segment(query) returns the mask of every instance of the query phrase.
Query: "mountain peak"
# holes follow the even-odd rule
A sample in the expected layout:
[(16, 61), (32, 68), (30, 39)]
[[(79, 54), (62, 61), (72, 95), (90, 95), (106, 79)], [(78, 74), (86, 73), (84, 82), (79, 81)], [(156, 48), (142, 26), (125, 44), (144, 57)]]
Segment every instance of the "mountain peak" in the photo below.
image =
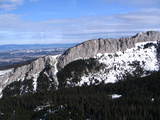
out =
[[(97, 77), (100, 81), (104, 79), (107, 83), (110, 79), (114, 82), (117, 78), (117, 75), (125, 74), (126, 71), (130, 72), (136, 70), (135, 66), (140, 65), (144, 70), (149, 71), (159, 70), (159, 63), (160, 59), (158, 57), (160, 53), (160, 44), (156, 42), (160, 40), (160, 32), (152, 31), (147, 32), (143, 32), (136, 35), (132, 37), (127, 38), (113, 39), (102, 39), (89, 40), (73, 47), (68, 49), (64, 54), (56, 56), (46, 56), (38, 59), (26, 65), (21, 66), (16, 68), (14, 68), (10, 71), (2, 71), (3, 75), (0, 75), (0, 95), (4, 89), (4, 88), (14, 82), (20, 82), (22, 85), (19, 91), (21, 91), (28, 92), (27, 88), (22, 90), (24, 82), (28, 81), (33, 82), (33, 92), (39, 91), (44, 86), (41, 83), (45, 82), (49, 83), (49, 88), (55, 87), (55, 89), (59, 88), (63, 82), (69, 81), (70, 82), (74, 71), (76, 73), (74, 76), (81, 74), (77, 73), (80, 68), (82, 71), (86, 70), (86, 72), (93, 67), (94, 70), (90, 70), (96, 72), (101, 77)], [(82, 85), (88, 76), (83, 76), (78, 85)], [(95, 71), (100, 68), (105, 69), (105, 71), (101, 71), (103, 73), (99, 73), (100, 71), (101, 70)], [(63, 79), (60, 78), (65, 76), (63, 75), (71, 75), (67, 78)], [(57, 77), (58, 73), (63, 73), (58, 76), (60, 77)], [(89, 59), (87, 60), (79, 60), (82, 59)], [(99, 63), (105, 64), (104, 66), (100, 64)], [(89, 60), (91, 58), (96, 60)], [(76, 70), (73, 68), (79, 68)], [(76, 61), (79, 59), (77, 63)], [(67, 70), (67, 74), (65, 73)], [(91, 74), (91, 78), (93, 77)], [(108, 67), (105, 66), (110, 66)], [(82, 77), (77, 77), (80, 78)]]
[(160, 32), (156, 31), (146, 31), (148, 32), (143, 32), (139, 33), (134, 36), (129, 38), (111, 39), (101, 39), (89, 40), (84, 42), (80, 44), (75, 46), (76, 47), (69, 48), (65, 53), (60, 56), (58, 66), (59, 69), (63, 68), (64, 66), (73, 61), (80, 58), (83, 59), (85, 59), (93, 57), (97, 54), (100, 53), (114, 53), (118, 51), (124, 51), (129, 48), (135, 47), (135, 44), (140, 42), (155, 41), (159, 41), (160, 39)]
[(150, 37), (155, 36), (159, 36), (160, 34), (160, 32), (158, 31), (145, 31), (147, 32), (142, 32), (138, 33), (134, 36), (132, 38), (142, 37), (147, 36), (152, 36)]

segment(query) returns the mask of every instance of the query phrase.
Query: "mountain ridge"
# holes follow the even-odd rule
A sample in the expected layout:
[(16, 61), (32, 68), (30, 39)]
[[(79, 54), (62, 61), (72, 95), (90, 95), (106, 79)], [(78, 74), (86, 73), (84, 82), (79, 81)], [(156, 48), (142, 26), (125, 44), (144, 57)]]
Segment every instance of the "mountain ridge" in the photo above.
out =
[[(70, 48), (63, 53), (62, 55), (41, 57), (27, 65), (26, 65), (16, 68), (11, 69), (11, 71), (4, 73), (6, 74), (0, 75), (1, 84), (0, 82), (0, 93), (9, 85), (14, 82), (19, 81), (23, 82), (24, 81), (29, 80), (31, 79), (33, 83), (33, 91), (36, 92), (37, 90), (37, 84), (38, 84), (37, 80), (40, 79), (39, 81), (44, 81), (38, 76), (41, 76), (52, 83), (54, 83), (54, 87), (57, 89), (59, 86), (59, 82), (61, 85), (61, 81), (58, 81), (62, 78), (57, 78), (57, 73), (63, 71), (64, 67), (73, 62), (79, 59), (84, 59), (95, 58), (99, 53), (104, 54), (108, 54), (102, 59), (110, 59), (111, 56), (113, 61), (112, 62), (114, 66), (110, 66), (112, 67), (116, 66), (120, 64), (120, 63), (115, 62), (116, 56), (115, 56), (111, 54), (110, 56), (110, 53), (115, 53), (119, 51), (122, 52), (118, 55), (122, 56), (125, 55), (125, 51), (128, 49), (134, 48), (135, 47), (137, 43), (144, 43), (149, 47), (145, 47), (148, 48), (146, 52), (152, 53), (152, 55), (143, 53), (145, 58), (150, 60), (151, 61), (154, 59), (158, 60), (159, 56), (157, 53), (159, 47), (158, 41), (160, 40), (160, 32), (153, 31), (149, 31), (147, 32), (143, 32), (136, 35), (132, 37), (116, 39), (102, 39), (90, 40), (77, 45), (74, 47)], [(81, 72), (84, 71), (88, 74), (81, 74), (82, 76), (75, 76), (80, 73), (78, 73), (74, 71), (69, 71), (70, 77), (65, 79), (67, 84), (67, 82), (74, 85), (83, 85), (84, 83), (89, 81), (88, 79), (95, 79), (94, 75), (95, 76), (101, 78), (103, 77), (99, 75), (103, 74), (106, 75), (103, 79), (108, 79), (106, 78), (109, 73), (105, 72), (107, 71), (114, 68), (107, 68), (106, 66), (107, 69), (101, 73), (94, 73), (93, 76), (89, 76), (92, 78), (88, 78), (88, 75), (90, 75), (89, 71), (94, 71), (92, 70), (87, 70), (91, 67), (87, 68), (83, 65), (82, 68)], [(133, 55), (132, 56), (134, 59), (134, 54), (136, 54), (139, 49), (143, 51), (145, 45), (140, 45), (135, 49), (131, 52), (135, 51)], [(132, 66), (133, 65), (129, 66), (134, 63), (135, 64), (136, 59), (135, 60), (127, 61), (125, 62), (135, 62), (133, 63), (125, 63), (131, 70)], [(91, 60), (85, 62), (81, 62), (90, 66), (90, 64), (95, 63)], [(148, 61), (141, 61), (141, 57), (136, 58), (140, 61), (141, 62), (137, 64), (143, 67), (142, 63)], [(80, 80), (78, 84), (74, 82), (72, 84), (72, 79), (77, 79), (78, 78)], [(102, 64), (97, 64), (101, 58), (101, 56), (96, 58), (96, 62), (97, 65), (101, 65)], [(95, 70), (100, 67), (98, 66), (97, 66), (97, 68), (92, 67), (95, 69), (94, 72), (99, 72)], [(155, 60), (155, 64), (153, 67), (157, 68), (156, 62)], [(104, 66), (108, 65), (110, 63), (106, 63)], [(136, 70), (136, 68), (132, 69), (132, 73), (134, 69)], [(137, 53), (141, 55), (141, 52)], [(118, 68), (122, 70), (122, 67)], [(95, 80), (94, 80), (90, 82), (95, 82)], [(153, 43), (148, 43), (148, 42), (152, 42)], [(87, 81), (86, 82), (86, 78), (87, 76)], [(134, 66), (136, 67), (140, 67), (138, 66)], [(123, 64), (120, 65), (121, 67)], [(101, 81), (103, 80), (98, 80)]]
[(66, 65), (71, 62), (77, 59), (82, 58), (87, 58), (94, 57), (96, 54), (101, 53), (113, 53), (119, 51), (125, 51), (125, 50), (136, 46), (134, 45), (139, 42), (153, 41), (157, 41), (160, 40), (160, 32), (156, 31), (149, 31), (147, 32), (143, 32), (139, 33), (132, 37), (116, 39), (101, 39), (89, 40), (75, 46), (71, 48), (70, 48), (64, 52), (65, 53), (61, 55), (59, 59), (58, 68), (61, 69)]
[[(2, 92), (3, 88), (4, 88), (8, 85), (16, 81), (23, 81), (25, 79), (33, 79), (34, 82), (36, 82), (36, 80), (40, 72), (44, 70), (46, 66), (51, 65), (53, 67), (57, 67), (54, 65), (56, 61), (56, 57), (58, 56), (44, 56), (46, 57), (42, 57), (35, 60), (29, 64), (24, 65), (20, 67), (9, 69), (12, 71), (5, 73), (6, 74), (0, 76), (1, 83), (0, 86), (1, 90), (0, 88), (0, 93)], [(55, 77), (54, 75), (53, 77)], [(55, 69), (56, 71), (56, 68)]]

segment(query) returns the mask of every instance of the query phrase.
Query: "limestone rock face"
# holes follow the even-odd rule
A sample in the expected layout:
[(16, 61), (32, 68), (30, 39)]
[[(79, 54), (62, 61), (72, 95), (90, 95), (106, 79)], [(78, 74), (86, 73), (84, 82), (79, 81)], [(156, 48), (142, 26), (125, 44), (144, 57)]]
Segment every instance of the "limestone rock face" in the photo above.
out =
[[(57, 62), (57, 56), (45, 56), (47, 57), (42, 57), (37, 59), (37, 60), (34, 61), (29, 64), (24, 65), (20, 67), (14, 68), (11, 69), (10, 72), (7, 73), (1, 76), (0, 77), (0, 94), (3, 89), (4, 88), (11, 83), (15, 81), (23, 81), (25, 79), (37, 79), (38, 76), (41, 71), (43, 71), (44, 68), (48, 65), (53, 66), (53, 67), (57, 67), (55, 65)], [(54, 70), (54, 71), (52, 70), (53, 74), (52, 72), (53, 77), (55, 77), (54, 73), (56, 72), (56, 68)]]
[(95, 56), (98, 53), (114, 53), (118, 51), (125, 51), (125, 50), (130, 48), (135, 47), (135, 44), (140, 42), (155, 41), (159, 41), (160, 39), (160, 32), (153, 31), (149, 31), (147, 32), (143, 32), (138, 34), (134, 36), (129, 38), (111, 39), (100, 39), (90, 40), (82, 43), (74, 47), (70, 48), (63, 54), (59, 57), (58, 64), (58, 68), (59, 70), (63, 68), (66, 65), (71, 62), (81, 58), (82, 59), (90, 58)]
[[(135, 47), (137, 43), (153, 41), (160, 41), (160, 32), (150, 31), (148, 32), (143, 32), (136, 35), (132, 37), (116, 39), (100, 39), (90, 40), (77, 45), (73, 47), (68, 49), (64, 54), (56, 56), (47, 56), (39, 58), (36, 60), (28, 64), (21, 66), (22, 67), (13, 68), (9, 70), (0, 71), (0, 98), (2, 95), (2, 90), (12, 83), (16, 81), (20, 81), (23, 82), (27, 80), (32, 80), (33, 82), (33, 91), (37, 91), (38, 82), (37, 80), (41, 73), (41, 76), (46, 76), (49, 81), (49, 82), (54, 84), (57, 90), (60, 82), (58, 78), (57, 80), (57, 75), (58, 71), (62, 70), (66, 65), (76, 60), (81, 59), (86, 59), (95, 57), (98, 53), (101, 53), (102, 55), (106, 53), (115, 53), (119, 51), (124, 54), (126, 50)], [(158, 43), (157, 54), (156, 58), (160, 61), (160, 48), (159, 46), (160, 42), (156, 42)], [(150, 53), (146, 54), (151, 57), (149, 54), (150, 54)], [(152, 57), (154, 61), (154, 59), (156, 57)], [(152, 51), (151, 53), (156, 53)], [(109, 64), (111, 63), (106, 63)]]

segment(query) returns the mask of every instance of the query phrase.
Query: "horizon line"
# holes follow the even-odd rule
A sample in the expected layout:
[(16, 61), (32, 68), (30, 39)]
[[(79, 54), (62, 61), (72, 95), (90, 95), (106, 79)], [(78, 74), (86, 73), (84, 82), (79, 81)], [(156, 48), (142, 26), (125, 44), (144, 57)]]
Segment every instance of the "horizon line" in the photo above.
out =
[(62, 45), (69, 44), (67, 45), (72, 44), (80, 44), (78, 43), (27, 43), (21, 44), (22, 43), (18, 44), (0, 44), (0, 46), (5, 45)]

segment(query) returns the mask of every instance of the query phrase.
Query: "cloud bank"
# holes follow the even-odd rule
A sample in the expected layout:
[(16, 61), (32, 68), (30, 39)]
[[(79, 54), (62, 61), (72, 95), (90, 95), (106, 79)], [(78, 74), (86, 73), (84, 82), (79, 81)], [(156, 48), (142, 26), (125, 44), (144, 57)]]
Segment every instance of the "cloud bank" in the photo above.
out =
[(160, 8), (159, 4), (160, 6), (160, 0), (105, 0), (107, 4), (108, 2), (109, 4), (112, 3), (120, 4), (124, 6), (134, 7), (132, 6), (136, 7), (145, 8), (150, 8), (155, 7), (153, 8), (157, 7), (155, 8)]
[(38, 43), (56, 43), (79, 42), (84, 40), (96, 38), (101, 37), (119, 37), (131, 35), (141, 31), (154, 30), (160, 30), (160, 9), (146, 9), (148, 10), (143, 10), (135, 12), (123, 14), (118, 14), (110, 16), (93, 17), (83, 17), (75, 19), (54, 19), (46, 21), (34, 22), (29, 22), (22, 20), (20, 16), (13, 14), (6, 14), (0, 15), (0, 37), (1, 39), (0, 44), (5, 44), (8, 39), (11, 41), (15, 40), (14, 41), (18, 43), (36, 43), (38, 40)]
[(39, 0), (0, 0), (0, 10), (9, 11), (16, 9), (20, 6), (24, 4), (25, 1), (33, 2), (37, 2)]
[[(87, 16), (78, 18), (66, 19), (53, 19), (45, 20), (37, 22), (31, 21), (27, 21), (23, 19), (23, 16), (12, 13), (9, 14), (8, 12), (0, 14), (0, 44), (8, 44), (17, 43), (21, 44), (34, 43), (66, 43), (81, 42), (85, 40), (98, 38), (101, 37), (107, 38), (110, 37), (121, 37), (125, 36), (132, 35), (138, 32), (150, 30), (160, 30), (160, 4), (160, 0), (146, 0), (103, 0), (108, 4), (118, 4), (124, 6), (138, 8), (132, 12), (115, 14), (108, 16)], [(7, 10), (11, 11), (18, 8), (18, 7), (23, 5), (27, 1), (32, 2), (36, 2), (39, 0), (0, 0), (0, 10)], [(77, 3), (79, 0), (73, 0), (73, 3)]]

